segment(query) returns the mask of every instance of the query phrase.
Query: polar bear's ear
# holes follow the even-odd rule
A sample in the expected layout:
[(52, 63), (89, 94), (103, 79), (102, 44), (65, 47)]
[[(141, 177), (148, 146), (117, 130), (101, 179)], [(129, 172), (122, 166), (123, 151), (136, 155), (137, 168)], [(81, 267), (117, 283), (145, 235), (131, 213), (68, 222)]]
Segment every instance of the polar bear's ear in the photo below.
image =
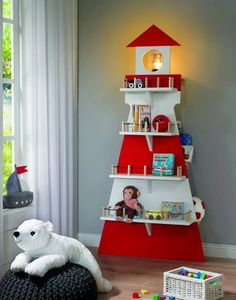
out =
[(53, 231), (53, 224), (49, 221), (48, 221), (44, 223), (48, 231), (51, 232)]

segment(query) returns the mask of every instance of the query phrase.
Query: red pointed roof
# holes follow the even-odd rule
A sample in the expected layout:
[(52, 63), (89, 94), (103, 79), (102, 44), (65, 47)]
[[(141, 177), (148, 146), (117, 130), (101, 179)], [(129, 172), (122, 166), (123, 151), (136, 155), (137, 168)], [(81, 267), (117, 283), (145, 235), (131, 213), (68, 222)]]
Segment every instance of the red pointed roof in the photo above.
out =
[(179, 46), (180, 44), (178, 43), (169, 36), (164, 32), (160, 29), (154, 25), (153, 25), (150, 27), (135, 39), (129, 44), (128, 43), (127, 47), (134, 47), (153, 46)]

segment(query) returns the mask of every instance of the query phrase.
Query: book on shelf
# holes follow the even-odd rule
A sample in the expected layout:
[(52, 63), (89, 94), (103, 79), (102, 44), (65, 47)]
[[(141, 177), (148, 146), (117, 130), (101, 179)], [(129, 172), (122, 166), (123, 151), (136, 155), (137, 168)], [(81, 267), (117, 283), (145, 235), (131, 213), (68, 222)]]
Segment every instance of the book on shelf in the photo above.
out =
[(151, 106), (149, 105), (133, 105), (132, 111), (134, 127), (134, 132), (138, 132), (140, 131), (142, 132), (147, 131), (151, 131)]
[(139, 108), (139, 117), (140, 131), (144, 132), (145, 131), (151, 131), (151, 107), (148, 105), (140, 105)]
[(165, 213), (163, 214), (168, 213), (168, 218), (171, 219), (176, 219), (180, 220), (184, 219), (184, 202), (167, 202), (163, 201), (162, 204), (162, 212)]
[(184, 212), (184, 202), (170, 202), (162, 201), (162, 210), (163, 212), (167, 212), (175, 214), (183, 214)]
[(193, 155), (193, 151), (194, 149), (192, 145), (182, 145), (183, 152), (184, 156), (186, 162), (192, 162)]
[(174, 154), (170, 153), (154, 153), (153, 155), (152, 172), (154, 175), (161, 176), (172, 176), (174, 173), (174, 168), (175, 158)]

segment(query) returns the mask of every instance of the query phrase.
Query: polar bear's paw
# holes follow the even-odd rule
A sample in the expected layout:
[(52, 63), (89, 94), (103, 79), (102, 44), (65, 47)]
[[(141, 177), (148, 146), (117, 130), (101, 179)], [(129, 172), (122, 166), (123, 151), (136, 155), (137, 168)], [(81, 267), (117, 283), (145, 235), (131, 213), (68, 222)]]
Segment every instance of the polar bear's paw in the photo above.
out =
[(11, 271), (17, 272), (24, 271), (27, 265), (28, 264), (24, 261), (22, 260), (21, 262), (19, 259), (15, 259), (12, 263), (10, 267)]
[(101, 281), (98, 286), (98, 292), (101, 293), (105, 293), (111, 291), (112, 287), (112, 286), (111, 282), (110, 282), (104, 278), (102, 278)]
[(27, 265), (26, 269), (25, 267), (25, 272), (32, 276), (38, 276), (42, 277), (46, 274), (47, 270), (47, 268), (43, 265), (45, 264), (39, 264), (36, 260)]

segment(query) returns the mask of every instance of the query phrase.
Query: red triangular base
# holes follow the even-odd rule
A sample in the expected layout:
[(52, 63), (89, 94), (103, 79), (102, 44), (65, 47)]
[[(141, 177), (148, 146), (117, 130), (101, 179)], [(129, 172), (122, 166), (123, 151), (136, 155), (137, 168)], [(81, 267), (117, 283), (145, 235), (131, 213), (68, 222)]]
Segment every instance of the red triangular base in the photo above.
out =
[(205, 261), (198, 225), (196, 222), (189, 226), (181, 226), (152, 224), (152, 235), (148, 236), (146, 229), (144, 224), (132, 223), (134, 224), (128, 224), (121, 222), (105, 221), (98, 252), (100, 254), (105, 254), (121, 256), (134, 256), (150, 258), (154, 258), (176, 260), (194, 261), (201, 262)]

